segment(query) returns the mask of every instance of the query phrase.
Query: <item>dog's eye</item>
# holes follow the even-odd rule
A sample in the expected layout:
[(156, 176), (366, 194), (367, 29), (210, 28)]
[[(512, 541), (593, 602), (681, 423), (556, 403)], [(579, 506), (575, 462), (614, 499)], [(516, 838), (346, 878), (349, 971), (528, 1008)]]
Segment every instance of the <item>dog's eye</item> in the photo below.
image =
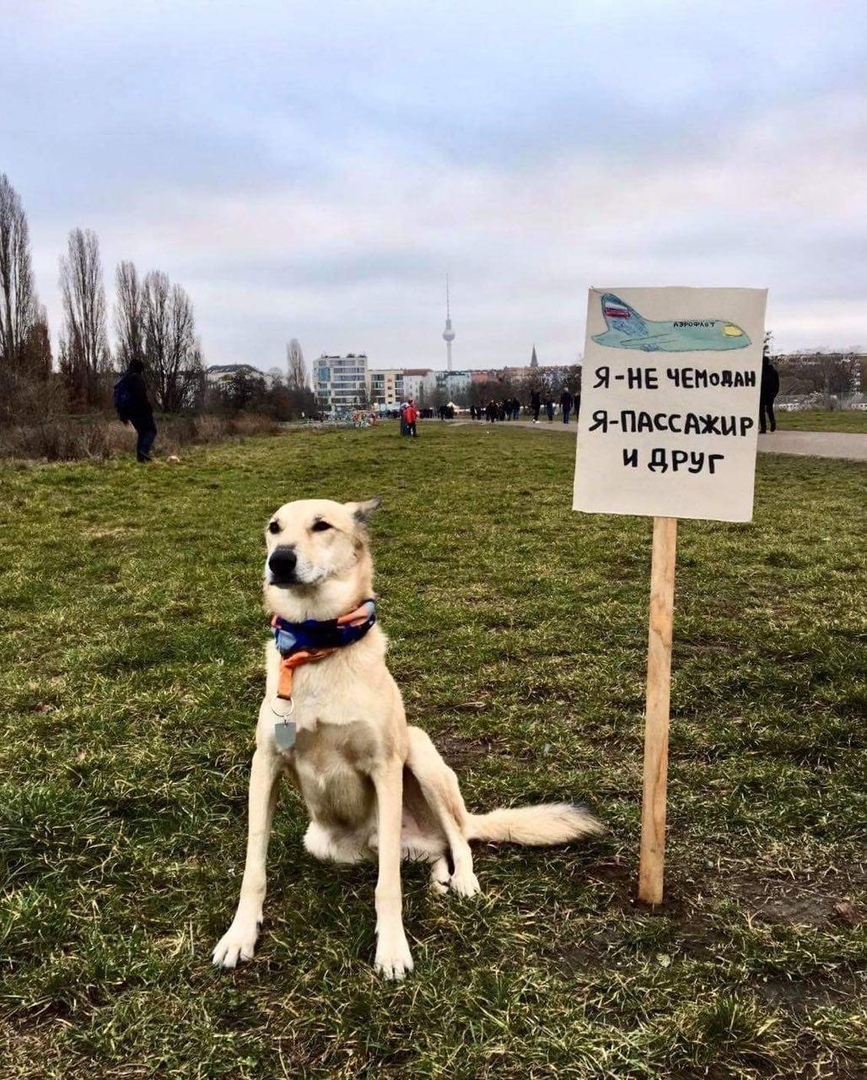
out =
[(328, 530), (333, 526), (326, 521), (322, 520), (317, 520), (311, 525), (311, 530), (316, 532), (320, 532)]
[(268, 526), (268, 531), (272, 534), (276, 534), (280, 532), (281, 528), (279, 522), (273, 519)]

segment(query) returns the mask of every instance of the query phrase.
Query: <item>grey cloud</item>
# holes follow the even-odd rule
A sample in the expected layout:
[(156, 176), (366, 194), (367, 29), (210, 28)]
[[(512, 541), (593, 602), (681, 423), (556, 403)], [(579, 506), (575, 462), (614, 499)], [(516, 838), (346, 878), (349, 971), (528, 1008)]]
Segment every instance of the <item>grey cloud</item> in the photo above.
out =
[(109, 279), (121, 257), (166, 270), (192, 294), (206, 353), (214, 362), (246, 357), (267, 367), (279, 362), (290, 335), (325, 349), (366, 349), (388, 363), (410, 350), (417, 361), (442, 365), (443, 275), (453, 273), (458, 357), (486, 364), (525, 353), (534, 338), (548, 356), (569, 357), (579, 348), (585, 289), (590, 283), (768, 284), (783, 320), (833, 330), (834, 316), (822, 301), (864, 295), (865, 204), (860, 176), (864, 154), (864, 39), (852, 30), (862, 14), (854, 0), (821, 8), (776, 2), (739, 8), (729, 4), (545, 3), (519, 7), (470, 2), (454, 9), (423, 5), (255, 3), (126, 8), (87, 0), (75, 5), (23, 5), (7, 21), (13, 27), (0, 74), (0, 165), (24, 197), (37, 250), (38, 284), (57, 326), (56, 261), (72, 226), (97, 228)]

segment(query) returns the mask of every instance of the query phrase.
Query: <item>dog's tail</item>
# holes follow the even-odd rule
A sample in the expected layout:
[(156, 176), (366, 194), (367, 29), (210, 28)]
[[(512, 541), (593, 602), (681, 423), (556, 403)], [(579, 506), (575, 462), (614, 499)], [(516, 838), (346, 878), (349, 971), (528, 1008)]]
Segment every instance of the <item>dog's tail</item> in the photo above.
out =
[(502, 808), (483, 814), (468, 814), (465, 832), (467, 840), (501, 841), (529, 845), (552, 845), (564, 843), (583, 837), (598, 835), (606, 831), (604, 826), (584, 809), (570, 804), (560, 803), (518, 808)]

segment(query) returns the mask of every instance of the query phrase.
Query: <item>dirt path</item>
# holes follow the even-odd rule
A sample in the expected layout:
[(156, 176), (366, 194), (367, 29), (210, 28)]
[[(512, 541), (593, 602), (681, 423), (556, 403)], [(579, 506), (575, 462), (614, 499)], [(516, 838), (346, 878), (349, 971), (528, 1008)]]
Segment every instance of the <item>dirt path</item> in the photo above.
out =
[[(778, 431), (759, 436), (758, 452), (843, 459), (857, 461), (867, 461), (867, 434), (823, 432)], [(531, 421), (522, 421), (505, 422), (507, 426), (519, 426), (541, 431), (556, 432), (576, 436), (576, 424), (564, 425), (560, 419), (550, 422), (543, 420), (537, 424)], [(460, 425), (473, 424), (483, 427), (484, 421), (471, 421), (462, 419), (452, 422)], [(496, 426), (502, 426), (500, 421)]]

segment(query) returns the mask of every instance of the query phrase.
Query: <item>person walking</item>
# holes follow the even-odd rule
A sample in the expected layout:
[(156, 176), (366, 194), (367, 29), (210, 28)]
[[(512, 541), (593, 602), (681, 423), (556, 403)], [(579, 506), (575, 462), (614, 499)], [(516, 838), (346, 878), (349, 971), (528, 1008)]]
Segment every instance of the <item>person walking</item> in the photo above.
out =
[(573, 404), (573, 398), (567, 387), (565, 385), (561, 394), (560, 402), (564, 424), (568, 424), (570, 414)]
[(537, 390), (532, 390), (530, 400), (531, 409), (533, 413), (533, 422), (538, 424), (541, 407), (541, 393)]
[(553, 401), (550, 396), (546, 398), (545, 406), (548, 422), (552, 422), (554, 415), (554, 405)]
[(765, 346), (763, 356), (760, 386), (760, 433), (767, 433), (766, 418), (772, 432), (776, 431), (776, 422), (773, 407), (774, 400), (779, 390), (779, 375), (775, 366), (770, 362), (769, 349)]
[(115, 404), (120, 420), (125, 424), (134, 428), (137, 434), (136, 458), (139, 463), (151, 462), (151, 451), (157, 432), (144, 378), (144, 363), (139, 359), (132, 359), (129, 364), (127, 370), (115, 384), (114, 393)]

